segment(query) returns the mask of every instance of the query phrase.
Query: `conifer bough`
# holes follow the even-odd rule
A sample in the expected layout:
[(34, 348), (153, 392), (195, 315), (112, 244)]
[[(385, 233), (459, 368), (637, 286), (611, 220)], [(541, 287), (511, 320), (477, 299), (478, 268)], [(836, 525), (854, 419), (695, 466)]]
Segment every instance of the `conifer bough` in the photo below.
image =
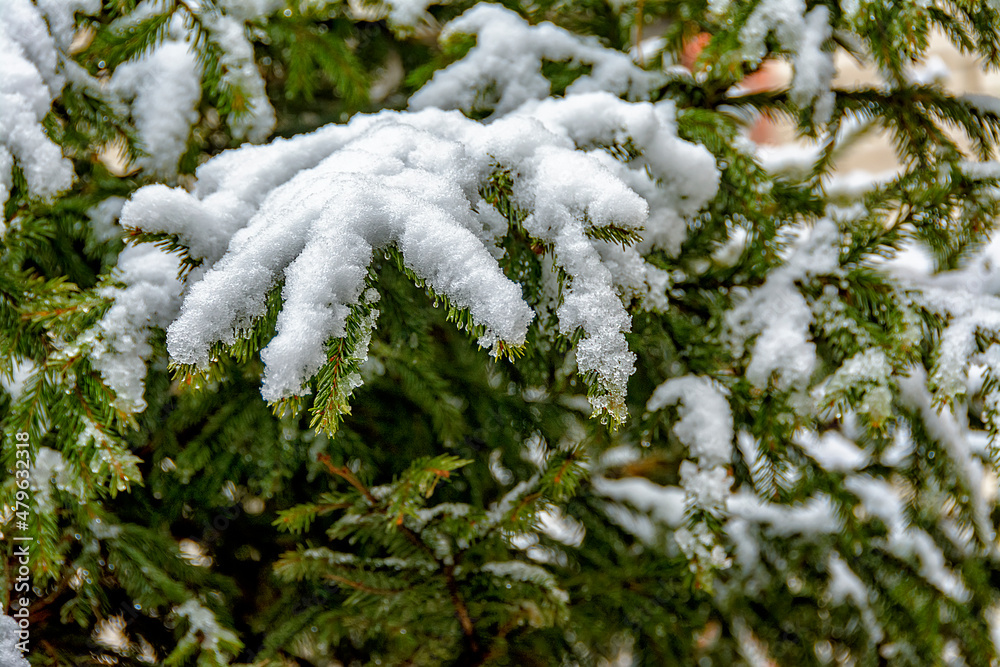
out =
[[(992, 3), (745, 1), (468, 3), (185, 0), (118, 2), (7, 0), (0, 6), (0, 385), (3, 434), (0, 531), (32, 541), (31, 664), (284, 664), (993, 665), (1000, 657), (996, 431), (1000, 428), (1000, 285), (992, 234), (998, 212), (1000, 102), (987, 96), (955, 96), (923, 65), (934, 30), (989, 69), (1000, 65), (1000, 9)], [(844, 177), (840, 158), (876, 130), (891, 137), (900, 167), (891, 173)], [(0, 660), (23, 665), (17, 645), (13, 567), (0, 568)], [(748, 138), (760, 116), (790, 119), (808, 147), (767, 149)], [(31, 444), (31, 513), (17, 514), (13, 434)], [(745, 79), (773, 58), (792, 64), (788, 88), (750, 90)], [(836, 87), (836, 52), (874, 69), (877, 85)], [(691, 66), (680, 65), (695, 35), (709, 35)]]

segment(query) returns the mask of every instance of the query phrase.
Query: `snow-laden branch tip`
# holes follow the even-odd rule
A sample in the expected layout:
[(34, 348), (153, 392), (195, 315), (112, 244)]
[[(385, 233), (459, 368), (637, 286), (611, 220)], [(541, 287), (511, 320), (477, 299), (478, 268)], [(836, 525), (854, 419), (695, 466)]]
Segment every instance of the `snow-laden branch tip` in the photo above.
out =
[(792, 101), (801, 108), (813, 107), (813, 121), (820, 124), (829, 121), (834, 110), (835, 94), (830, 90), (836, 71), (832, 52), (823, 49), (833, 34), (828, 8), (821, 5), (807, 11), (806, 3), (802, 0), (764, 0), (757, 5), (740, 32), (744, 58), (752, 64), (759, 64), (768, 52), (765, 39), (772, 33), (783, 49), (790, 54), (794, 73), (789, 95)]
[(763, 285), (750, 292), (744, 300), (725, 315), (731, 346), (738, 357), (743, 354), (743, 346), (751, 338), (755, 338), (746, 376), (755, 387), (765, 387), (774, 377), (778, 388), (803, 387), (808, 383), (817, 365), (816, 349), (809, 332), (814, 317), (809, 304), (796, 285), (798, 281), (814, 276), (835, 273), (839, 267), (840, 232), (835, 222), (822, 218), (811, 230), (806, 230), (785, 264), (772, 272)]
[(497, 4), (481, 3), (448, 24), (440, 37), (444, 41), (458, 34), (476, 36), (477, 43), (464, 58), (436, 73), (429, 83), (411, 98), (411, 107), (417, 109), (432, 107), (470, 112), (484, 108), (492, 109), (497, 117), (513, 111), (526, 101), (549, 97), (551, 82), (543, 75), (542, 66), (544, 62), (562, 62), (591, 69), (577, 79), (566, 90), (567, 95), (603, 91), (634, 99), (647, 98), (656, 76), (636, 66), (627, 54), (605, 48), (594, 38), (582, 37), (547, 22), (532, 26), (515, 13)]
[[(731, 409), (724, 390), (707, 378), (692, 375), (668, 379), (655, 389), (646, 406), (650, 413), (676, 404), (679, 418), (674, 424), (673, 431), (681, 442), (688, 447), (692, 460), (682, 461), (680, 468), (681, 485), (685, 492), (687, 505), (690, 509), (718, 516), (724, 515), (733, 480), (727, 468), (732, 452), (734, 433)], [(728, 567), (729, 561), (723, 549), (704, 522), (699, 521), (695, 526), (679, 528), (674, 534), (678, 544), (690, 560), (716, 567)]]
[[(525, 40), (520, 72), (504, 80), (520, 109), (486, 124), (435, 108), (355, 117), (349, 124), (328, 126), (308, 135), (227, 152), (199, 167), (193, 192), (153, 185), (140, 189), (122, 211), (122, 226), (174, 235), (203, 266), (189, 274), (178, 316), (168, 327), (168, 350), (176, 363), (207, 366), (214, 343), (232, 344), (264, 311), (268, 291), (283, 283), (277, 333), (261, 354), (266, 367), (262, 395), (271, 402), (308, 392), (307, 383), (327, 362), (326, 343), (345, 334), (347, 319), (364, 291), (369, 268), (380, 250), (398, 249), (408, 270), (482, 326), (481, 346), (521, 346), (535, 314), (525, 301), (522, 287), (500, 270), (501, 242), (514, 224), (549, 251), (543, 260), (554, 296), (534, 308), (555, 313), (560, 336), (583, 332), (575, 351), (578, 371), (596, 378), (595, 411), (625, 418), (625, 385), (635, 363), (624, 336), (632, 324), (626, 306), (634, 298), (645, 308), (664, 308), (669, 276), (642, 257), (653, 250), (676, 254), (687, 235), (687, 223), (715, 196), (720, 176), (710, 152), (678, 138), (672, 104), (628, 103), (609, 93), (581, 92), (609, 85), (617, 93), (623, 80), (637, 82), (645, 75), (620, 54), (551, 26), (532, 27), (504, 8), (481, 4), (456, 21), (452, 30), (479, 30), (479, 41), (461, 74), (487, 84), (499, 73), (482, 54), (498, 48), (486, 18), (495, 18)], [(581, 77), (563, 99), (543, 99), (550, 91), (532, 84), (545, 58), (570, 58), (594, 67), (586, 82)], [(106, 342), (101, 363), (106, 378), (129, 376), (128, 386), (111, 385), (135, 398), (135, 346), (115, 344), (120, 326), (106, 320), (100, 338)], [(511, 177), (510, 203), (518, 210), (518, 220), (508, 220), (484, 198), (484, 190), (499, 173)], [(413, 99), (450, 105), (442, 88), (452, 75), (445, 71)], [(603, 227), (644, 239), (631, 247), (599, 239)], [(144, 275), (139, 282), (174, 292), (172, 278), (155, 281)], [(116, 348), (132, 372), (114, 371)], [(148, 323), (156, 327), (166, 310), (157, 306)]]
[(4, 0), (0, 5), (0, 206), (9, 198), (13, 184), (12, 170), (15, 166), (22, 171), (30, 194), (37, 197), (50, 197), (70, 187), (74, 176), (72, 163), (63, 156), (61, 148), (48, 137), (43, 122), (54, 100), (59, 97), (66, 82), (64, 54), (73, 38), (75, 12), (96, 13), (100, 8), (100, 0), (67, 0), (61, 3), (51, 2), (34, 3), (30, 0)]
[[(281, 281), (283, 305), (274, 339), (261, 353), (266, 366), (263, 394), (270, 402), (307, 391), (305, 384), (326, 362), (325, 343), (345, 334), (346, 319), (364, 291), (367, 272), (379, 250), (398, 248), (408, 269), (485, 328), (480, 345), (522, 345), (534, 314), (522, 296), (522, 287), (504, 275), (496, 259), (502, 252), (500, 242), (514, 224), (552, 250), (552, 266), (568, 278), (561, 300), (540, 307), (555, 309), (561, 335), (584, 331), (575, 353), (580, 372), (596, 374), (601, 392), (592, 400), (595, 410), (624, 418), (625, 385), (635, 363), (624, 336), (631, 322), (622, 297), (663, 302), (666, 279), (661, 271), (643, 261), (642, 252), (659, 249), (675, 252), (686, 232), (685, 221), (714, 195), (718, 175), (709, 152), (675, 137), (672, 106), (625, 102), (611, 95), (597, 93), (529, 104), (523, 110), (487, 125), (437, 109), (356, 117), (349, 125), (327, 127), (309, 135), (228, 152), (200, 167), (194, 193), (153, 185), (139, 190), (122, 212), (123, 226), (176, 235), (205, 266), (191, 275), (180, 315), (168, 328), (168, 348), (175, 362), (205, 366), (214, 342), (231, 343), (264, 312), (266, 294)], [(513, 224), (484, 200), (481, 190), (498, 171), (515, 175), (510, 200), (526, 216)], [(594, 231), (608, 226), (644, 235), (647, 239), (638, 247), (626, 247), (590, 238)], [(645, 149), (629, 163), (619, 162), (603, 149), (628, 142)]]
[(155, 177), (169, 179), (176, 175), (179, 159), (187, 149), (190, 132), (199, 117), (198, 108), (205, 72), (198, 57), (200, 40), (205, 39), (213, 46), (219, 60), (220, 77), (219, 88), (229, 88), (239, 96), (240, 102), (226, 117), (233, 137), (261, 143), (271, 134), (276, 120), (274, 111), (266, 94), (265, 83), (254, 59), (252, 45), (247, 36), (247, 23), (264, 21), (284, 5), (283, 0), (257, 0), (245, 2), (227, 0), (214, 4), (188, 3), (176, 7), (145, 4), (113, 23), (110, 29), (117, 32), (131, 31), (140, 21), (169, 11), (167, 38), (148, 52), (115, 68), (110, 81), (110, 93), (126, 116), (131, 112), (144, 155), (136, 164)]
[(136, 165), (154, 177), (168, 179), (176, 176), (179, 162), (187, 147), (191, 129), (199, 117), (197, 107), (201, 97), (201, 69), (192, 46), (182, 39), (172, 37), (136, 61), (123, 64), (116, 68), (110, 82), (110, 91), (130, 109), (137, 134), (145, 154), (136, 160)]

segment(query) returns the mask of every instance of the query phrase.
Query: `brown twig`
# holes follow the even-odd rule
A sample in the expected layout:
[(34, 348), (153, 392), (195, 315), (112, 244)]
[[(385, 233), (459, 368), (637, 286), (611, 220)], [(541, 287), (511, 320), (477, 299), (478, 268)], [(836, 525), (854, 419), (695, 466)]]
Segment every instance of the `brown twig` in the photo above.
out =
[(49, 311), (41, 311), (30, 313), (21, 313), (21, 320), (31, 320), (35, 318), (50, 317), (57, 317), (64, 314), (78, 310), (81, 305), (75, 305), (67, 307), (54, 309)]
[(37, 599), (29, 606), (29, 614), (33, 615), (55, 602), (55, 601), (67, 588), (71, 577), (67, 574), (59, 582), (53, 590), (48, 593), (45, 597)]
[(402, 590), (381, 589), (372, 587), (346, 578), (335, 574), (326, 574), (323, 578), (369, 593), (383, 595), (392, 595), (400, 593)]
[(514, 629), (522, 622), (526, 615), (523, 610), (513, 616), (502, 626), (499, 629), (494, 637), (489, 650), (484, 653), (480, 661), (468, 667), (478, 667), (478, 665), (483, 665), (498, 657), (498, 650), (500, 642)]
[[(474, 638), (475, 630), (471, 617), (459, 591), (454, 575), (454, 565), (445, 563), (434, 552), (412, 529), (399, 523), (399, 528), (409, 541), (426, 553), (440, 568), (445, 578), (447, 588), (459, 622), (463, 632), (466, 637), (470, 651), (474, 654), (479, 654), (478, 644)], [(379, 502), (371, 493), (354, 475), (346, 466), (342, 467), (335, 466), (328, 455), (321, 453), (316, 456), (318, 461), (324, 464), (332, 475), (343, 478), (362, 494), (374, 507)], [(342, 583), (363, 590), (367, 590), (362, 585), (345, 579)], [(373, 592), (383, 594), (386, 592), (374, 590)], [(325, 575), (332, 579), (337, 575)]]
[(475, 630), (467, 608), (459, 593), (457, 583), (454, 577), (454, 565), (444, 565), (443, 572), (446, 580), (446, 584), (462, 630), (467, 639), (470, 648), (473, 653), (477, 653), (478, 649), (476, 641), (474, 638)]
[(563, 475), (568, 467), (569, 467), (573, 460), (572, 458), (567, 458), (563, 463), (554, 478), (553, 481), (554, 484), (559, 484), (561, 481)]
[(325, 465), (329, 472), (333, 475), (343, 478), (362, 494), (372, 505), (376, 505), (378, 501), (364, 485), (358, 480), (347, 466), (339, 467), (333, 465), (330, 458), (327, 454), (321, 453), (317, 455), (317, 460)]
[(519, 503), (511, 515), (511, 521), (516, 520), (519, 513), (525, 506), (541, 497), (543, 493), (539, 492), (535, 492), (524, 497)]
[(51, 644), (47, 640), (42, 640), (41, 643), (42, 644), (53, 661), (54, 665), (59, 663), (58, 656), (55, 650)]
[(469, 651), (474, 655), (479, 655), (479, 648), (475, 638), (475, 629), (467, 607), (459, 591), (454, 575), (454, 563), (446, 563), (440, 559), (426, 543), (410, 528), (400, 524), (400, 528), (409, 541), (429, 555), (438, 565), (445, 578), (446, 586), (459, 623), (468, 644)]

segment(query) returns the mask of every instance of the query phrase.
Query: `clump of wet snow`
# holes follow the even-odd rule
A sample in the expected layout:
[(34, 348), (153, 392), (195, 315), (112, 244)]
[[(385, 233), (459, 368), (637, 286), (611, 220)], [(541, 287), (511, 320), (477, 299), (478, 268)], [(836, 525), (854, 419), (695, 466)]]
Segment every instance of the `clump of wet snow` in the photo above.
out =
[(99, 0), (67, 0), (63, 2), (33, 2), (29, 0), (5, 0), (0, 5), (0, 206), (10, 197), (12, 185), (12, 169), (16, 163), (24, 174), (29, 194), (38, 197), (50, 197), (70, 187), (74, 176), (72, 163), (62, 155), (61, 148), (47, 136), (42, 122), (55, 99), (59, 97), (66, 82), (64, 54), (72, 39), (75, 26), (73, 18), (76, 12), (93, 13), (100, 9)]
[[(526, 305), (519, 286), (504, 275), (497, 264), (499, 243), (510, 224), (481, 195), (482, 186), (496, 173), (516, 174), (509, 198), (524, 214), (518, 223), (530, 236), (552, 248), (551, 265), (569, 278), (560, 299), (551, 300), (562, 335), (584, 332), (575, 350), (578, 371), (595, 374), (602, 391), (592, 397), (594, 410), (623, 419), (625, 386), (635, 363), (624, 336), (632, 324), (622, 298), (637, 297), (650, 308), (664, 303), (667, 276), (643, 260), (641, 252), (661, 248), (676, 252), (688, 221), (715, 194), (719, 174), (708, 151), (677, 138), (671, 106), (626, 102), (602, 92), (536, 103), (487, 125), (440, 109), (359, 116), (345, 126), (329, 126), (309, 135), (225, 153), (199, 168), (193, 192), (153, 185), (139, 190), (122, 210), (122, 226), (177, 235), (193, 257), (205, 259), (205, 272), (189, 279), (180, 314), (168, 328), (168, 347), (176, 362), (206, 365), (213, 342), (232, 343), (263, 311), (267, 292), (283, 280), (277, 335), (262, 353), (266, 368), (263, 394), (270, 401), (302, 393), (309, 378), (326, 362), (325, 342), (344, 335), (346, 319), (363, 292), (368, 265), (387, 248), (399, 249), (408, 268), (485, 328), (480, 345), (521, 345), (535, 313)], [(649, 235), (643, 245), (624, 247), (591, 237), (605, 226)], [(629, 142), (648, 147), (627, 164), (614, 160), (606, 149)]]

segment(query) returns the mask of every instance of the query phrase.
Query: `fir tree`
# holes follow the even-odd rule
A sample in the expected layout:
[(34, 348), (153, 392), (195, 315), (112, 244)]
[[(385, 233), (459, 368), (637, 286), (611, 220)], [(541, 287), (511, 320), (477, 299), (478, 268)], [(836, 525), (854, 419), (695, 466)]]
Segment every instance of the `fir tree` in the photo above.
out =
[[(990, 70), (1000, 65), (1000, 8), (993, 3), (802, 0), (476, 3), (189, 0), (4, 0), (0, 5), (0, 412), (3, 440), (0, 659), (19, 665), (17, 618), (28, 617), (31, 664), (466, 665), (994, 665), (1000, 657), (996, 471), (1000, 425), (1000, 279), (988, 245), (1000, 204), (1000, 101), (954, 94), (920, 72), (934, 30)], [(900, 170), (849, 183), (836, 171), (842, 155), (875, 130), (892, 137)], [(748, 139), (759, 117), (787, 118), (811, 147), (778, 157)], [(834, 54), (841, 52), (878, 71), (878, 86), (835, 87)], [(788, 86), (755, 91), (746, 80), (772, 59), (792, 64)], [(18, 572), (22, 545), (30, 544), (30, 589)], [(681, 65), (693, 42), (704, 44), (691, 66)]]

